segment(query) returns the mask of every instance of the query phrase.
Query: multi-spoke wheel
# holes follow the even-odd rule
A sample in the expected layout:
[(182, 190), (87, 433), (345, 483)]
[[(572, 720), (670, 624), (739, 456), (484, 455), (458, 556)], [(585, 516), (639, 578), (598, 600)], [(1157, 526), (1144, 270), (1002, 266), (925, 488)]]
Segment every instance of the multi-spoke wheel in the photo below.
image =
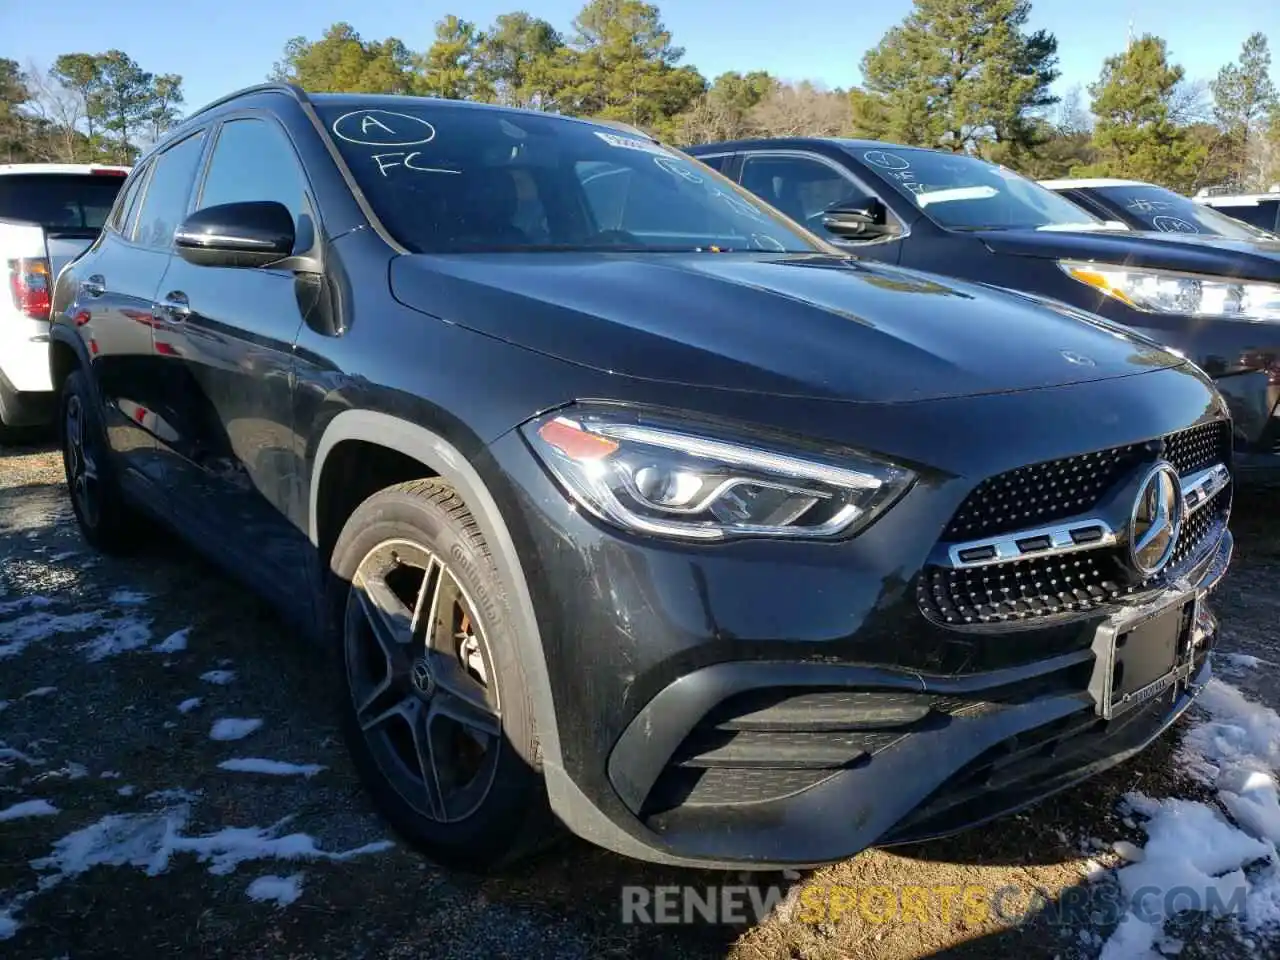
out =
[(140, 541), (145, 524), (126, 502), (118, 485), (107, 451), (104, 434), (84, 372), (77, 370), (67, 377), (61, 394), (59, 428), (65, 476), (74, 512), (83, 536), (94, 547), (107, 552), (125, 552)]
[(336, 590), (332, 599), (347, 697), (343, 707), (344, 729), (359, 770), (384, 813), (399, 830), (435, 858), (451, 865), (485, 870), (531, 848), (548, 832), (544, 789), (537, 769), (532, 712), (497, 573), (474, 521), (452, 489), (439, 481), (419, 481), (387, 488), (365, 501), (348, 520), (332, 554)]
[(395, 539), (379, 544), (361, 560), (350, 591), (345, 629), (346, 667), (357, 721), (383, 774), (411, 807), (434, 821), (449, 822), (467, 817), (484, 799), (490, 787), (501, 742), (500, 706), (496, 689), (487, 682), (494, 673), (485, 638), (471, 604), (452, 571), (427, 549), (409, 540)]
[(92, 451), (86, 451), (84, 440), (86, 430), (84, 420), (86, 414), (80, 396), (73, 394), (66, 400), (64, 418), (64, 442), (63, 447), (64, 465), (69, 491), (76, 506), (78, 515), (83, 516), (86, 524), (96, 526), (99, 519), (97, 494), (98, 470)]

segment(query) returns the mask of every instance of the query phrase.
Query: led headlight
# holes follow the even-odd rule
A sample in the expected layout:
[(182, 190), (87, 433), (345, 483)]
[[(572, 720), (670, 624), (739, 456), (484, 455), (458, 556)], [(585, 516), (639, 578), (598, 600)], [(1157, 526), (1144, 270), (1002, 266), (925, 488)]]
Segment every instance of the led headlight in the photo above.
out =
[(829, 538), (851, 535), (895, 502), (914, 480), (913, 472), (858, 452), (809, 453), (737, 436), (730, 438), (704, 425), (663, 417), (641, 416), (627, 408), (599, 407), (563, 410), (532, 421), (522, 431), (534, 450), (575, 500), (596, 516), (633, 532), (705, 541), (744, 537)]
[(1070, 276), (1136, 309), (1149, 312), (1257, 321), (1280, 321), (1280, 285), (1254, 281), (1225, 279), (1212, 276), (1076, 261), (1060, 261), (1059, 266)]

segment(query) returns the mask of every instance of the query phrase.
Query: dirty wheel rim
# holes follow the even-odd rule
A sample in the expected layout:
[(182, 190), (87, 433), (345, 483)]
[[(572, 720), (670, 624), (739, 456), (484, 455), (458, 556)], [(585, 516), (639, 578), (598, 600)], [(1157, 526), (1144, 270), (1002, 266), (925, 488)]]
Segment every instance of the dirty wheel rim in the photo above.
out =
[(70, 493), (83, 521), (90, 527), (96, 527), (98, 520), (98, 471), (96, 461), (87, 439), (87, 429), (83, 406), (78, 396), (73, 395), (68, 399), (64, 421), (64, 465)]
[(502, 739), (500, 705), (491, 654), (472, 602), (447, 565), (431, 551), (409, 540), (397, 539), (378, 544), (359, 563), (348, 595), (344, 629), (345, 665), (355, 718), (380, 771), (405, 802), (424, 817), (441, 824), (466, 819), (485, 800), (492, 786)]

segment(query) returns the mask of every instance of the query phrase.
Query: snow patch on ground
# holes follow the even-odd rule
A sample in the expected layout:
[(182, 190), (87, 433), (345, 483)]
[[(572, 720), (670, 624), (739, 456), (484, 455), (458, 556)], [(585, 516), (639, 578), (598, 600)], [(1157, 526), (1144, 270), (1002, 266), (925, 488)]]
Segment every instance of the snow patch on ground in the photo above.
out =
[(1183, 945), (1164, 934), (1163, 923), (1178, 911), (1195, 910), (1214, 917), (1229, 917), (1241, 933), (1280, 933), (1280, 789), (1276, 777), (1280, 767), (1280, 715), (1268, 707), (1248, 699), (1237, 689), (1215, 678), (1196, 701), (1205, 715), (1192, 725), (1179, 749), (1179, 760), (1196, 780), (1216, 790), (1217, 806), (1183, 799), (1154, 799), (1140, 793), (1129, 794), (1122, 803), (1126, 811), (1140, 818), (1148, 839), (1145, 847), (1120, 851), (1130, 863), (1117, 871), (1116, 877), (1129, 910), (1101, 953), (1100, 960), (1147, 960), (1179, 951)]
[(229, 741), (242, 739), (259, 729), (263, 724), (262, 719), (236, 718), (223, 718), (215, 721), (210, 731), (211, 739), (221, 741)]
[(188, 713), (200, 705), (203, 700), (199, 697), (193, 697), (184, 700), (178, 704), (177, 708), (180, 713)]
[(47, 696), (55, 692), (57, 688), (52, 686), (42, 686), (29, 691), (23, 695), (22, 699), (34, 697), (42, 697)]
[(47, 801), (42, 799), (24, 801), (14, 804), (0, 811), (0, 822), (28, 817), (45, 816), (57, 814), (59, 810)]
[(150, 643), (152, 636), (150, 621), (132, 618), (123, 618), (110, 622), (106, 631), (95, 638), (80, 645), (78, 649), (82, 650), (90, 662), (97, 662), (109, 657), (146, 646)]
[[(320, 849), (310, 835), (303, 833), (283, 834), (283, 827), (291, 818), (287, 817), (267, 827), (228, 827), (210, 834), (186, 835), (191, 810), (189, 802), (181, 801), (147, 813), (109, 815), (56, 841), (48, 856), (31, 861), (30, 866), (41, 874), (36, 889), (19, 894), (0, 909), (0, 940), (12, 936), (18, 928), (17, 912), (34, 896), (99, 866), (132, 866), (153, 877), (166, 873), (176, 856), (189, 853), (207, 865), (211, 875), (229, 875), (243, 862), (267, 859), (294, 861), (344, 861), (393, 848), (393, 842), (382, 840), (339, 852)], [(288, 887), (300, 890), (301, 875), (287, 878), (257, 878), (277, 881), (260, 886), (258, 893), (268, 893), (278, 903), (291, 892)]]
[(137, 606), (146, 604), (152, 596), (144, 592), (127, 589), (121, 589), (113, 592), (109, 597), (109, 602), (117, 605), (128, 606)]
[(33, 595), (10, 601), (0, 602), (0, 616), (26, 609), (44, 609), (53, 603), (47, 596)]
[(266, 774), (271, 775), (301, 775), (309, 778), (325, 770), (326, 766), (315, 764), (297, 764), (267, 759), (247, 758), (233, 758), (219, 764), (219, 768), (228, 771)]
[(209, 683), (217, 685), (226, 685), (232, 682), (235, 677), (235, 672), (230, 670), (221, 670), (216, 670), (208, 671), (200, 675), (200, 679)]
[(279, 907), (284, 907), (294, 902), (301, 896), (304, 873), (296, 873), (286, 877), (271, 875), (264, 875), (253, 880), (246, 889), (247, 896), (252, 900), (260, 902), (269, 901), (274, 902)]
[(181, 652), (187, 649), (189, 636), (191, 628), (185, 628), (171, 634), (162, 641), (151, 648), (152, 652), (165, 654)]
[(1253, 670), (1265, 665), (1271, 665), (1270, 661), (1252, 655), (1241, 653), (1228, 653), (1220, 655), (1221, 668), (1238, 675), (1247, 670)]
[(44, 765), (45, 760), (37, 757), (33, 757), (25, 752), (9, 746), (0, 740), (0, 762), (13, 761), (17, 760), (29, 765), (36, 766)]
[(58, 615), (41, 612), (30, 613), (11, 620), (0, 622), (0, 660), (20, 656), (31, 643), (44, 641), (61, 634), (74, 633), (100, 626), (104, 620), (102, 614), (96, 610), (71, 614)]
[(88, 776), (88, 770), (85, 765), (74, 761), (67, 761), (62, 767), (42, 774), (38, 779), (62, 779), (75, 780), (82, 779)]

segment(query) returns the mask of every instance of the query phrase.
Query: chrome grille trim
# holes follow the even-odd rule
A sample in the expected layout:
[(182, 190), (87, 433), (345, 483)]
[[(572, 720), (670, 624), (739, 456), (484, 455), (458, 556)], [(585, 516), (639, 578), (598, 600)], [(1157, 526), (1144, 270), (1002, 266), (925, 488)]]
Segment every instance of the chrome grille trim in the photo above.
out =
[(1195, 512), (1205, 505), (1219, 492), (1230, 484), (1231, 478), (1228, 468), (1220, 463), (1181, 479), (1181, 487), (1187, 515)]
[[(1119, 536), (1109, 523), (1101, 518), (1089, 517), (1056, 524), (1015, 531), (1001, 535), (949, 545), (942, 566), (954, 569), (973, 569), (1031, 557), (1049, 557), (1114, 546), (1119, 543)], [(1187, 517), (1199, 510), (1232, 481), (1226, 465), (1216, 464), (1181, 479), (1180, 485)]]

